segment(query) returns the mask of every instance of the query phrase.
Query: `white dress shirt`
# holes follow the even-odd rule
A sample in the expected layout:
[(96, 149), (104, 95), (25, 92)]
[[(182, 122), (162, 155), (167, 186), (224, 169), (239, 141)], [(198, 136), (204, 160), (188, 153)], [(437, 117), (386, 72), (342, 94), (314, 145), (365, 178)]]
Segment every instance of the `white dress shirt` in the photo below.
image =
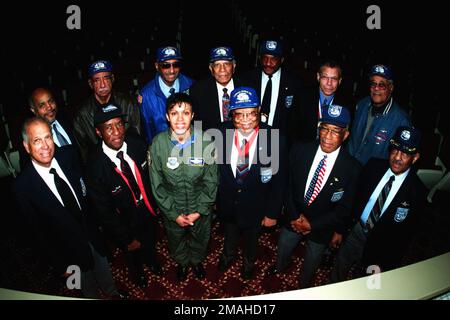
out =
[(223, 86), (216, 81), (216, 86), (218, 94), (219, 108), (219, 113), (221, 118), (221, 122), (225, 121), (224, 120), (223, 118), (222, 107), (222, 98), (224, 93), (222, 89), (227, 88), (228, 91), (227, 92), (231, 100), (231, 93), (234, 89), (234, 83), (232, 78), (226, 86)]
[[(118, 170), (122, 172), (121, 167), (121, 161), (117, 156), (118, 152), (123, 151), (124, 159), (129, 165), (132, 171), (134, 177), (137, 182), (137, 178), (135, 170), (135, 163), (132, 158), (129, 157), (127, 153), (127, 145), (125, 141), (122, 146), (119, 150), (115, 150), (110, 148), (106, 145), (104, 141), (102, 143), (102, 147), (103, 151), (108, 157), (116, 166)], [(141, 195), (141, 200), (142, 198), (142, 193)]]
[[(234, 134), (233, 136), (233, 145), (231, 153), (230, 163), (234, 177), (236, 177), (236, 170), (238, 158), (239, 155), (238, 150), (234, 142)], [(250, 170), (252, 163), (256, 163), (256, 159), (254, 159), (257, 143), (259, 133), (257, 135), (250, 147), (249, 152), (249, 170)], [(238, 137), (239, 147), (241, 147), (243, 142), (244, 137), (248, 142), (252, 134), (248, 136), (243, 136), (239, 130), (234, 130), (238, 132)]]
[(309, 186), (320, 161), (327, 155), (325, 172), (319, 192), (319, 194), (321, 190), (325, 185), (330, 174), (333, 168), (339, 153), (341, 147), (330, 153), (326, 153), (321, 149), (320, 145), (319, 145), (308, 175), (308, 178), (306, 183), (304, 196), (306, 196)]
[(54, 168), (59, 176), (67, 183), (75, 198), (79, 207), (81, 208), (79, 201), (75, 192), (66, 176), (59, 165), (56, 159), (53, 157), (50, 167), (44, 167), (38, 164), (33, 160), (32, 163), (38, 173), (52, 192), (61, 204), (64, 206), (63, 201), (56, 187), (54, 180), (54, 175), (50, 173), (50, 168)]
[(392, 175), (395, 175), (395, 180), (393, 181), (392, 186), (383, 206), (380, 213), (380, 219), (383, 214), (390, 204), (406, 178), (410, 170), (410, 169), (398, 175), (394, 174), (390, 168), (389, 168), (383, 176), (372, 194), (361, 216), (361, 221), (364, 225), (366, 223), (371, 212), (377, 200), (379, 195), (386, 184)]
[(73, 144), (72, 143), (67, 133), (61, 125), (56, 119), (51, 125), (51, 129), (54, 142), (59, 148), (61, 145), (58, 139), (57, 138), (54, 128), (54, 126), (56, 126), (59, 133), (66, 139), (69, 144)]
[[(269, 117), (267, 123), (268, 125), (272, 126), (276, 110), (279, 91), (281, 75), (281, 68), (279, 68), (272, 76), (272, 88), (271, 95), (270, 110)], [(261, 84), (261, 104), (264, 95), (266, 86), (269, 79), (268, 75), (263, 72), (260, 73), (262, 73)]]

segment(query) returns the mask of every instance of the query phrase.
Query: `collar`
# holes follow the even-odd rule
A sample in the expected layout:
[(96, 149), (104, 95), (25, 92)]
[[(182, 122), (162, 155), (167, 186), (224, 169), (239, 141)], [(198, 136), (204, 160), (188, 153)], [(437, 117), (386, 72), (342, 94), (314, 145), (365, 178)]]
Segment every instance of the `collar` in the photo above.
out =
[(170, 95), (170, 89), (173, 88), (175, 89), (175, 92), (179, 92), (179, 79), (177, 78), (174, 82), (172, 87), (170, 87), (165, 83), (160, 75), (158, 75), (158, 82), (161, 90), (166, 97), (169, 97)]
[(118, 150), (111, 149), (111, 148), (106, 145), (104, 141), (102, 141), (102, 149), (105, 154), (114, 162), (117, 158), (117, 154), (119, 151), (123, 151), (124, 154), (127, 154), (127, 145), (125, 141), (123, 143), (122, 147)]

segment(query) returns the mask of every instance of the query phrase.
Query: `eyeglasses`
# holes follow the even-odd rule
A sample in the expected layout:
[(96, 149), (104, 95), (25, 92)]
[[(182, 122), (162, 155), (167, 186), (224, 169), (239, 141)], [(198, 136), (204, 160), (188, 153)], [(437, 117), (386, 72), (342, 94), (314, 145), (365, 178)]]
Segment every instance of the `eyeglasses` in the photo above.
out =
[(325, 134), (325, 135), (329, 133), (334, 137), (340, 136), (344, 131), (345, 130), (337, 130), (328, 128), (324, 126), (320, 125), (319, 128), (320, 133)]
[(375, 89), (377, 86), (380, 90), (384, 90), (383, 91), (387, 89), (389, 84), (384, 82), (380, 82), (378, 83), (374, 81), (369, 82), (369, 84), (370, 87)]
[(252, 111), (250, 112), (245, 113), (243, 112), (233, 112), (233, 117), (239, 120), (244, 118), (255, 119), (258, 114), (258, 112), (256, 111)]
[(172, 67), (175, 69), (176, 68), (180, 68), (181, 64), (180, 62), (175, 62), (173, 63), (160, 63), (159, 65), (161, 69), (168, 69)]

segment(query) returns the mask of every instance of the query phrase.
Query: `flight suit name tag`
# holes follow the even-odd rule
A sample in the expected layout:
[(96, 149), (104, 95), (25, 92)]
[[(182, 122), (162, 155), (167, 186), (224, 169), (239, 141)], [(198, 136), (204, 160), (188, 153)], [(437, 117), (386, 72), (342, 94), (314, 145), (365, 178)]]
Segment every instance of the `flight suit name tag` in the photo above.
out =
[(204, 158), (198, 157), (189, 157), (188, 162), (190, 166), (203, 167), (205, 163), (205, 162)]

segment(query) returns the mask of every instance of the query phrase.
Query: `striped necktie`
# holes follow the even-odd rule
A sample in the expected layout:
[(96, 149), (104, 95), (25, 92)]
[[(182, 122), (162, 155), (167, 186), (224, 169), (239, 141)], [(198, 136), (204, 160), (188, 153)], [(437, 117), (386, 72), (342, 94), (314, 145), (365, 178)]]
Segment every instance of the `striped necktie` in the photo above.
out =
[(57, 128), (56, 123), (52, 123), (54, 124), (52, 126), (54, 131), (60, 147), (64, 146), (69, 144), (69, 143)]
[(394, 181), (396, 176), (392, 175), (387, 182), (381, 191), (370, 213), (364, 228), (368, 231), (371, 230), (379, 219), (385, 202), (392, 187), (393, 181)]
[(312, 178), (308, 189), (305, 196), (304, 201), (308, 206), (313, 202), (319, 193), (320, 192), (324, 176), (326, 169), (326, 161), (327, 155), (324, 155), (323, 159), (320, 161), (314, 173), (313, 178)]
[(227, 88), (223, 88), (222, 105), (223, 122), (224, 121), (228, 121), (229, 119), (229, 109), (230, 97), (227, 91), (229, 90)]
[(242, 140), (241, 152), (244, 151), (244, 155), (239, 154), (238, 161), (236, 168), (236, 179), (238, 184), (242, 184), (246, 176), (248, 175), (249, 171), (249, 152), (245, 152), (247, 143), (248, 143), (246, 139)]

